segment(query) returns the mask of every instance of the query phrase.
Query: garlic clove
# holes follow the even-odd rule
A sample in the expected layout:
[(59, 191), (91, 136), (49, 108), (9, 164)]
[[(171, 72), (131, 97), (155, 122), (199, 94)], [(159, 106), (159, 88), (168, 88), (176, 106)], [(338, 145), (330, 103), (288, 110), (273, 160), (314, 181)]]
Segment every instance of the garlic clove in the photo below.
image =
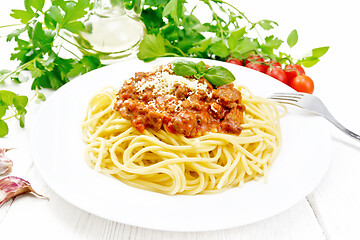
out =
[(35, 192), (31, 186), (29, 182), (19, 177), (13, 176), (8, 176), (1, 179), (0, 180), (0, 206), (4, 203), (12, 198), (22, 194), (30, 192), (34, 194), (39, 197), (46, 198), (46, 197)]
[(5, 156), (5, 153), (11, 149), (0, 148), (0, 176), (6, 174), (10, 173), (12, 171), (13, 163), (12, 161)]
[(12, 168), (13, 164), (11, 160), (9, 159), (0, 158), (0, 176), (6, 174), (10, 173), (12, 170)]

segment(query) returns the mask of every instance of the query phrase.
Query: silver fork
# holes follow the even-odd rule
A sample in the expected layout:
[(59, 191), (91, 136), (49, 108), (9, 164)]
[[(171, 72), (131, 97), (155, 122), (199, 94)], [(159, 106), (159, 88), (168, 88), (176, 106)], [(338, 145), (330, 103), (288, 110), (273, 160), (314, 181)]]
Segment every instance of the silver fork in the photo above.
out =
[(280, 103), (289, 104), (299, 107), (311, 112), (319, 115), (327, 119), (343, 132), (360, 141), (360, 136), (351, 131), (346, 128), (335, 119), (330, 113), (326, 107), (321, 100), (317, 97), (313, 95), (304, 93), (275, 93), (268, 98), (274, 100)]

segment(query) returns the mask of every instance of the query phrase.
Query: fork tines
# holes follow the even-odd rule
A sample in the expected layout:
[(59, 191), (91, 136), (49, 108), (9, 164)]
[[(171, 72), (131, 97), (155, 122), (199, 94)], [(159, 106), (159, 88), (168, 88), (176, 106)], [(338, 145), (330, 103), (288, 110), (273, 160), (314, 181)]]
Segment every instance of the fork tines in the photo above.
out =
[(280, 103), (287, 104), (296, 105), (294, 106), (300, 107), (302, 107), (301, 106), (297, 104), (302, 98), (305, 95), (302, 93), (292, 93), (286, 92), (288, 93), (273, 93), (269, 98), (269, 99), (274, 100)]
[(304, 95), (300, 93), (274, 93), (268, 98), (275, 100), (282, 100), (289, 101), (298, 102), (298, 100), (302, 98)]
[(306, 95), (303, 93), (295, 92), (297, 93), (293, 93), (285, 92), (287, 93), (277, 92), (279, 93), (274, 93), (273, 92), (272, 97), (284, 97), (295, 98), (299, 99), (304, 96)]

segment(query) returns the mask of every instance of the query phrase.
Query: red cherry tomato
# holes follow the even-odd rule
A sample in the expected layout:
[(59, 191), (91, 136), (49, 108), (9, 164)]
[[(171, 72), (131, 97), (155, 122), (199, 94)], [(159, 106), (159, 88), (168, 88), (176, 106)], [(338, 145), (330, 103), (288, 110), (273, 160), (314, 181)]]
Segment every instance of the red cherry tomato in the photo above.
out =
[(296, 91), (301, 92), (312, 94), (314, 90), (314, 83), (312, 79), (306, 75), (298, 75), (289, 82), (289, 86), (296, 90)]
[(286, 84), (288, 84), (288, 80), (284, 70), (278, 67), (270, 67), (266, 72), (266, 74)]
[(234, 58), (230, 58), (229, 60), (228, 58), (226, 62), (238, 65), (243, 66), (243, 60), (238, 59)]
[[(255, 61), (264, 62), (264, 60), (261, 56), (254, 54), (250, 54), (245, 61), (244, 65), (247, 66), (245, 65), (251, 62)], [(254, 61), (250, 61), (251, 60), (252, 60)]]
[(253, 63), (250, 62), (246, 64), (245, 67), (253, 69), (260, 72), (265, 73), (269, 67), (269, 66), (263, 64)]
[(274, 60), (271, 60), (270, 62), (270, 66), (274, 67), (278, 67), (281, 68), (281, 64), (278, 62)]
[(284, 70), (285, 70), (285, 72), (289, 81), (290, 81), (294, 78), (299, 75), (304, 75), (305, 73), (304, 69), (299, 65), (297, 64), (290, 64), (292, 65), (287, 65)]

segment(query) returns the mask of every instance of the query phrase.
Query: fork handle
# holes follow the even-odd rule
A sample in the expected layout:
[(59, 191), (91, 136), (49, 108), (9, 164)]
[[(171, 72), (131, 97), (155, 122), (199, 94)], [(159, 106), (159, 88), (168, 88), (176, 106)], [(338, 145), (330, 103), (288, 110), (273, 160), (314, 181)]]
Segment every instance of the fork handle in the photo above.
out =
[(355, 138), (355, 139), (360, 141), (360, 136), (351, 131), (346, 128), (341, 124), (329, 113), (325, 114), (323, 116), (332, 123), (339, 129), (343, 132), (352, 137)]

